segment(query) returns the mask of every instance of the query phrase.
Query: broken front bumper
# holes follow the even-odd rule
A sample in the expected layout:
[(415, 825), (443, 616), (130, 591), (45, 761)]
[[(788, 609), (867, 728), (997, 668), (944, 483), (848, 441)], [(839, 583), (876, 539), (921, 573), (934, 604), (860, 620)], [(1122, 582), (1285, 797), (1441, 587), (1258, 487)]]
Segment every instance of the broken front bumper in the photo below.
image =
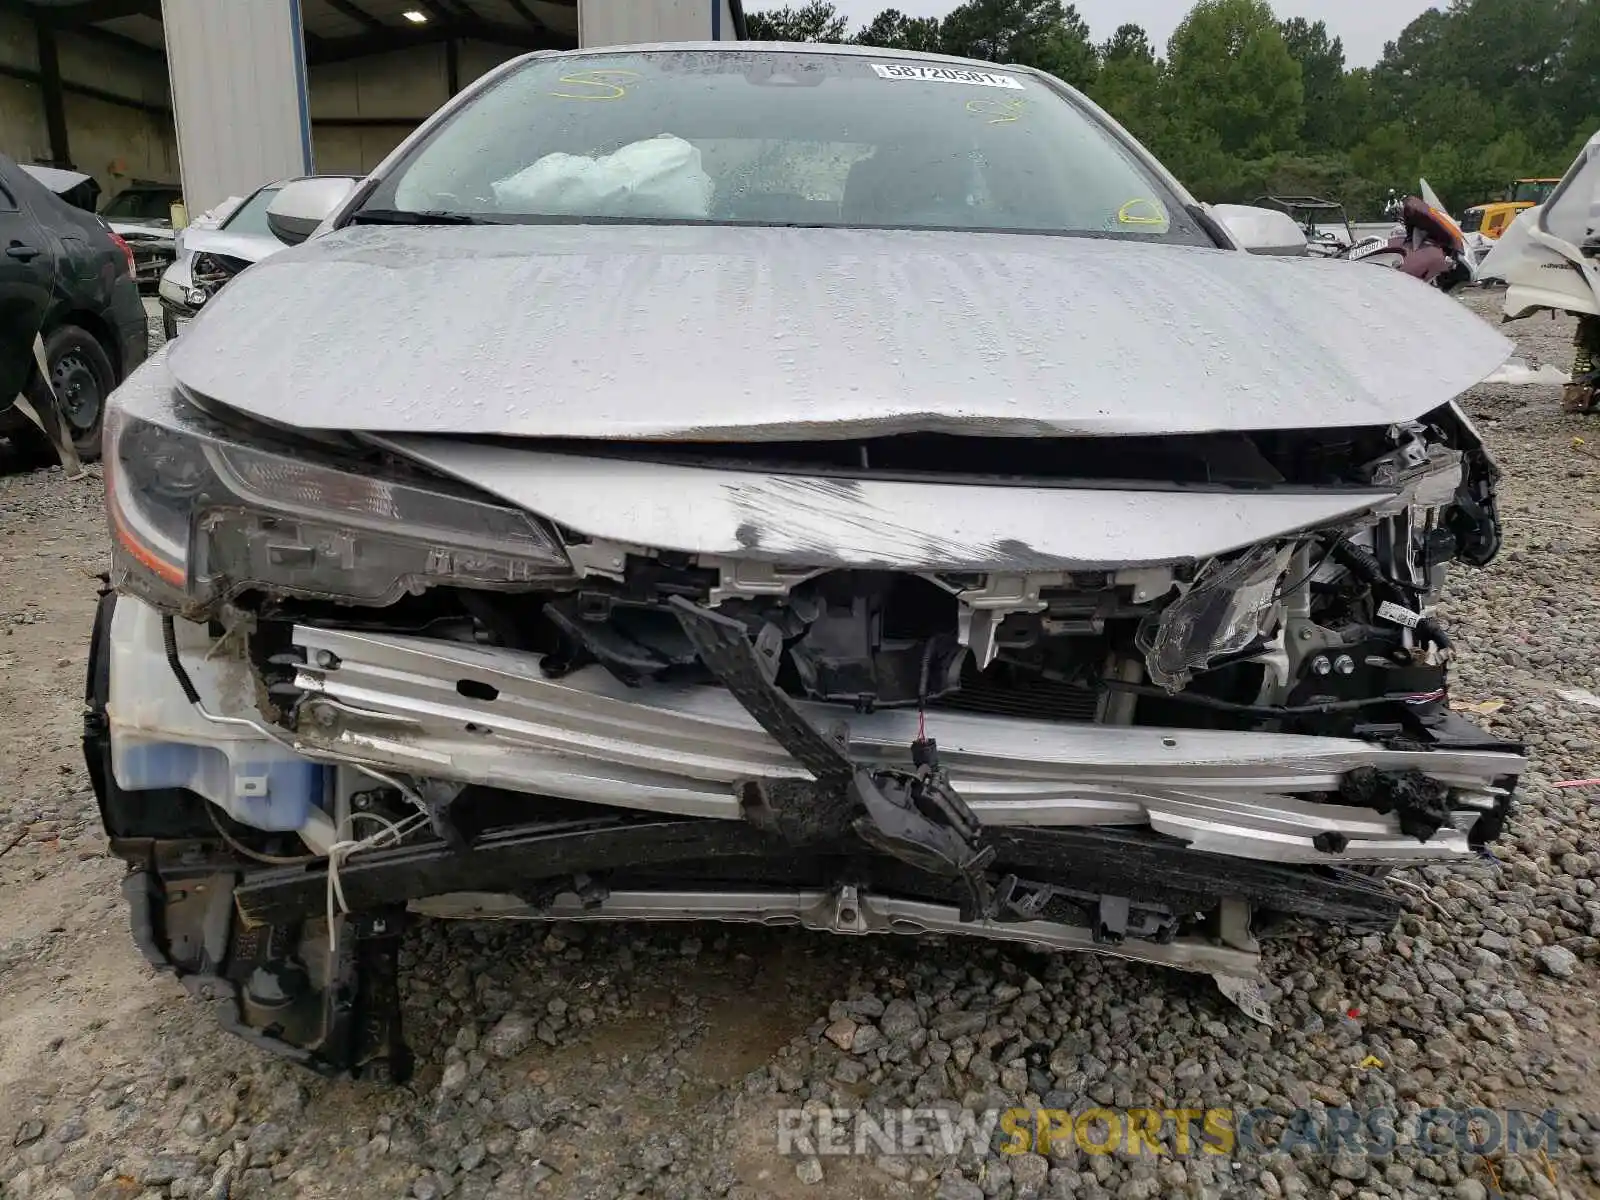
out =
[[(1509, 785), (1527, 764), (1519, 754), (1467, 748), (1390, 749), (1358, 740), (1260, 733), (1061, 724), (941, 712), (927, 719), (954, 787), (985, 826), (1146, 826), (1201, 851), (1279, 863), (1408, 863), (1468, 857), (1471, 830), (1503, 808)], [(300, 738), (305, 747), (388, 769), (656, 813), (738, 820), (742, 816), (736, 785), (746, 780), (809, 779), (809, 774), (727, 691), (716, 687), (627, 687), (598, 667), (555, 680), (544, 677), (539, 655), (429, 640), (297, 627), (293, 639), (307, 658), (294, 683), (305, 693)], [(1401, 831), (1402, 816), (1335, 802), (1347, 777), (1363, 767), (1383, 772), (1419, 771), (1449, 788), (1454, 821), (1423, 842)], [(820, 729), (845, 719), (854, 758), (874, 766), (907, 767), (918, 718), (906, 709), (859, 714), (823, 705), (796, 705)]]
[[(137, 868), (128, 885), (140, 946), (218, 1008), (227, 1025), (320, 1071), (403, 1074), (408, 1058), (399, 1034), (394, 940), (407, 912), (483, 919), (704, 920), (799, 926), (844, 934), (952, 932), (1049, 950), (1086, 950), (1213, 975), (1249, 1012), (1261, 916), (1329, 922), (1360, 931), (1385, 928), (1399, 911), (1395, 895), (1360, 868), (1465, 857), (1503, 818), (1525, 759), (1460, 723), (1446, 722), (1432, 747), (1394, 748), (1335, 738), (1047, 723), (936, 711), (928, 719), (950, 787), (975, 820), (974, 856), (945, 872), (907, 856), (888, 825), (841, 824), (802, 831), (761, 820), (749, 804), (752, 787), (789, 817), (832, 792), (827, 769), (809, 771), (750, 694), (716, 686), (627, 688), (599, 669), (547, 679), (538, 655), (433, 640), (308, 627), (291, 630), (293, 679), (271, 693), (296, 715), (293, 734), (270, 724), (257, 705), (262, 683), (237, 641), (178, 620), (167, 635), (157, 611), (136, 599), (105, 597), (93, 647), (85, 746), (113, 848)], [(463, 783), (498, 815), (464, 838), (447, 815), (440, 838), (358, 853), (338, 866), (338, 916), (326, 925), (334, 891), (326, 857), (356, 796), (375, 779)], [(789, 718), (886, 795), (908, 776), (917, 715), (796, 705)], [(284, 868), (246, 862), (220, 839), (206, 800), (246, 827), (297, 835), (322, 857)], [(1351, 778), (1382, 801), (1382, 780), (1421, 780), (1454, 811), (1424, 839), (1404, 832), (1408, 814), (1352, 803)]]
[[(540, 655), (417, 638), (296, 626), (292, 642), (305, 658), (293, 684), (303, 694), (293, 752), (245, 728), (208, 723), (184, 698), (167, 660), (156, 613), (140, 601), (123, 598), (112, 621), (109, 728), (114, 770), (124, 788), (184, 786), (205, 796), (244, 824), (275, 830), (296, 830), (319, 817), (318, 764), (340, 763), (656, 814), (741, 820), (740, 785), (747, 781), (806, 781), (811, 774), (722, 687), (628, 687), (597, 667), (554, 680), (543, 675)], [(1144, 827), (1211, 854), (1286, 864), (1398, 864), (1467, 858), (1502, 819), (1526, 758), (1494, 744), (1465, 722), (1449, 721), (1434, 748), (1393, 749), (1359, 740), (1280, 734), (1051, 723), (939, 711), (927, 718), (951, 783), (984, 827)], [(1353, 773), (1419, 773), (1447, 788), (1452, 818), (1424, 841), (1402, 831), (1403, 807), (1387, 812), (1338, 801)], [(243, 658), (214, 654), (202, 628), (177, 621), (179, 654), (211, 712), (259, 720), (256, 680)], [(822, 704), (795, 706), (819, 728), (847, 723), (852, 758), (866, 766), (906, 768), (918, 718), (906, 709), (860, 714)]]

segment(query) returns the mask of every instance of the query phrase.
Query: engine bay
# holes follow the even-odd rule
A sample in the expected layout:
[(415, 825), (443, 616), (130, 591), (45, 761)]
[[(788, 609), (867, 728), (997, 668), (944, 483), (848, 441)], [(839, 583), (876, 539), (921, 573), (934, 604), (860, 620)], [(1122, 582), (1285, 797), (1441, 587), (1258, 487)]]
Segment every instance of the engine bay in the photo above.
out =
[[(354, 606), (253, 590), (227, 605), (255, 625), (254, 650), (270, 694), (289, 686), (282, 631), (294, 622), (415, 634), (538, 652), (552, 678), (597, 664), (630, 688), (655, 682), (715, 684), (672, 607), (674, 597), (707, 607), (743, 625), (767, 680), (792, 698), (840, 705), (861, 713), (882, 709), (948, 710), (1054, 721), (1296, 732), (1381, 739), (1415, 737), (1446, 707), (1450, 635), (1426, 614), (1452, 561), (1485, 564), (1499, 547), (1493, 467), (1465, 418), (1449, 406), (1421, 422), (1339, 438), (1341, 452), (1357, 443), (1383, 452), (1336, 475), (1326, 434), (1297, 445), (1279, 434), (1267, 438), (1279, 464), (1330, 487), (1385, 488), (1393, 497), (1338, 526), (1287, 533), (1224, 557), (1174, 564), (1015, 573), (826, 568), (660, 551), (557, 530), (572, 576), (524, 589), (419, 588), (384, 607)], [(1236, 463), (1239, 438), (1225, 440)]]

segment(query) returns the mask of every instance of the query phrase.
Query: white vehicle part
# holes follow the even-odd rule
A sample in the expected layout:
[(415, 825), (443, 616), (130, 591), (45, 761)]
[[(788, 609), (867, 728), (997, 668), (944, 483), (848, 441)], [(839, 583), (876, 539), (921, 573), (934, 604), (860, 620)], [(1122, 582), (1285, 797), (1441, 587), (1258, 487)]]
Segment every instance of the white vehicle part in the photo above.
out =
[(1221, 222), (1240, 247), (1253, 254), (1280, 256), (1305, 256), (1308, 252), (1308, 243), (1304, 231), (1290, 214), (1274, 209), (1234, 204), (1217, 204), (1207, 206), (1213, 217)]
[[(204, 719), (186, 697), (167, 660), (158, 611), (134, 598), (120, 597), (113, 614), (110, 638), (110, 686), (107, 711), (111, 739), (113, 776), (122, 788), (133, 791), (175, 787), (195, 791), (242, 823), (266, 830), (293, 831), (312, 825), (315, 806), (328, 783), (328, 768), (241, 726), (221, 726)], [(205, 625), (175, 620), (174, 630), (182, 664), (208, 707), (228, 715), (258, 717), (253, 673), (238, 653), (219, 653)]]
[[(1523, 772), (1525, 759), (1489, 752), (1391, 750), (1362, 741), (1312, 736), (1052, 723), (939, 711), (928, 714), (929, 735), (936, 736), (953, 784), (985, 825), (1148, 825), (1210, 852), (1285, 863), (1417, 862), (1469, 858), (1464, 829), (1496, 799), (1494, 780)], [(404, 773), (675, 815), (741, 819), (735, 783), (755, 778), (808, 778), (806, 770), (765, 733), (737, 700), (721, 688), (654, 684), (630, 689), (600, 667), (586, 668), (559, 680), (545, 677), (541, 655), (428, 639), (295, 627), (292, 640), (307, 656), (294, 682), (305, 694), (297, 740), (308, 752)], [(1395, 815), (1324, 802), (1346, 773), (1360, 767), (1419, 770), (1451, 787), (1460, 828), (1445, 827), (1426, 843), (1401, 834)], [(853, 753), (868, 763), (905, 765), (918, 718), (910, 709), (858, 714), (832, 706), (799, 704), (817, 722), (848, 721)], [(1350, 839), (1342, 852), (1319, 851), (1311, 840), (1325, 831)]]
[(703, 219), (708, 217), (715, 185), (702, 166), (700, 149), (680, 138), (666, 134), (650, 139), (631, 143), (598, 158), (560, 153), (547, 154), (516, 174), (491, 184), (500, 209), (509, 213), (597, 215)]
[(1250, 492), (1057, 488), (819, 477), (545, 453), (518, 448), (421, 437), (390, 436), (374, 439), (396, 451), (559, 524), (597, 538), (666, 550), (812, 566), (931, 570), (1031, 571), (1117, 569), (1204, 559), (1360, 514), (1393, 498), (1393, 491)]
[(1600, 236), (1600, 132), (1596, 133), (1546, 204), (1519, 213), (1480, 266), (1479, 277), (1503, 279), (1508, 285), (1503, 311), (1509, 319), (1519, 319), (1541, 309), (1600, 317), (1600, 256), (1584, 253), (1584, 242)]
[(1597, 132), (1569, 169), (1567, 176), (1544, 205), (1539, 227), (1551, 237), (1574, 247), (1580, 247), (1600, 235), (1600, 132)]
[(1520, 212), (1481, 264), (1479, 276), (1505, 280), (1508, 286), (1503, 304), (1504, 315), (1513, 321), (1543, 310), (1600, 316), (1600, 275), (1590, 276), (1598, 267), (1586, 266), (1581, 254), (1570, 255), (1538, 228), (1542, 207)]

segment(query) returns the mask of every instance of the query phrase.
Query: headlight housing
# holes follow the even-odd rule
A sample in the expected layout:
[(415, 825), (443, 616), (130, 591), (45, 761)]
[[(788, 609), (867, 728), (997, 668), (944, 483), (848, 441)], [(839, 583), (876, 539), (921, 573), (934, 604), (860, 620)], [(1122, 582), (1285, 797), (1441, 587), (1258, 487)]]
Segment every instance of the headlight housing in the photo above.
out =
[(1137, 640), (1152, 681), (1169, 691), (1181, 690), (1196, 671), (1204, 669), (1214, 660), (1244, 651), (1261, 638), (1271, 635), (1279, 619), (1279, 583), (1293, 555), (1293, 545), (1268, 544), (1259, 545), (1228, 562), (1215, 562), (1202, 571), (1189, 591), (1140, 626)]
[(202, 292), (205, 298), (213, 294), (251, 264), (243, 259), (201, 251), (195, 253), (190, 264), (190, 275), (194, 290)]
[(523, 511), (481, 499), (443, 481), (392, 474), (372, 464), (346, 464), (315, 449), (241, 441), (237, 434), (181, 400), (142, 385), (147, 369), (118, 391), (106, 416), (104, 466), (118, 586), (137, 591), (163, 607), (193, 612), (247, 590), (365, 605), (384, 605), (437, 585), (510, 590), (571, 575), (570, 565), (555, 539)]

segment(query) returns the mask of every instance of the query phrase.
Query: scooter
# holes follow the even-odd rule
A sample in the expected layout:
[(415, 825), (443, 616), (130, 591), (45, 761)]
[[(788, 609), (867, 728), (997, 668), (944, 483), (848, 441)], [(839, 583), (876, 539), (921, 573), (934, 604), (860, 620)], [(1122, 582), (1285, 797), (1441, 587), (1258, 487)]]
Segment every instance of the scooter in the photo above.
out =
[(1398, 269), (1448, 293), (1458, 286), (1477, 278), (1474, 260), (1461, 229), (1448, 214), (1426, 180), (1421, 180), (1421, 195), (1405, 197), (1397, 206), (1397, 223), (1387, 239), (1369, 237), (1351, 246), (1344, 256), (1351, 261)]
[(1565, 312), (1578, 319), (1573, 370), (1562, 401), (1567, 412), (1600, 412), (1600, 279), (1600, 134), (1597, 130), (1544, 205), (1521, 211), (1480, 265), (1480, 277), (1504, 280), (1508, 284), (1504, 304), (1504, 320), (1520, 320), (1540, 311)]

